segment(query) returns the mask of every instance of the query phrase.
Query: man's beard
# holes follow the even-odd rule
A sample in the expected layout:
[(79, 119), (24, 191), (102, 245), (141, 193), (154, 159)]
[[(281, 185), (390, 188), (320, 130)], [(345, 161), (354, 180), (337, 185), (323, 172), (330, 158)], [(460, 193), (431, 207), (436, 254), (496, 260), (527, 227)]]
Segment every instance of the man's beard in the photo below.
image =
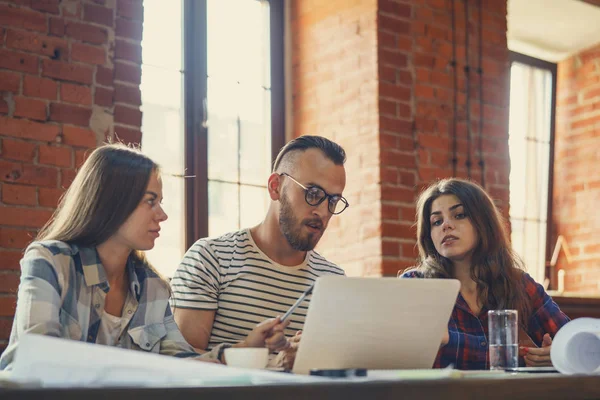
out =
[(322, 232), (324, 230), (321, 219), (306, 220), (299, 222), (295, 216), (286, 194), (287, 193), (283, 192), (280, 201), (281, 206), (280, 208), (279, 225), (281, 231), (292, 248), (298, 251), (309, 251), (314, 249), (321, 236), (311, 232), (303, 235), (302, 228), (307, 223), (313, 223), (321, 225)]

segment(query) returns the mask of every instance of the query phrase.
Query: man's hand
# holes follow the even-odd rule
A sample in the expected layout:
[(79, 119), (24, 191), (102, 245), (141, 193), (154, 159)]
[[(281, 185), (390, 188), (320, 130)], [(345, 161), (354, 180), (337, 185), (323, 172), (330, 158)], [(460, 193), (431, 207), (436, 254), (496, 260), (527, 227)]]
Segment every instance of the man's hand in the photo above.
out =
[(290, 343), (284, 333), (285, 328), (289, 325), (289, 320), (284, 322), (277, 325), (272, 329), (271, 334), (265, 341), (266, 348), (267, 346), (270, 352), (276, 352), (284, 350), (290, 347)]
[(302, 331), (298, 331), (295, 336), (289, 339), (289, 346), (285, 349), (279, 352), (275, 360), (275, 366), (282, 367), (286, 370), (292, 370), (296, 355), (298, 349), (300, 344), (301, 336)]
[(279, 315), (278, 317), (266, 320), (257, 325), (248, 335), (245, 340), (235, 347), (268, 347), (270, 351), (276, 351), (285, 348), (289, 345), (283, 333), (284, 329), (289, 325), (289, 320), (282, 322), (281, 323)]

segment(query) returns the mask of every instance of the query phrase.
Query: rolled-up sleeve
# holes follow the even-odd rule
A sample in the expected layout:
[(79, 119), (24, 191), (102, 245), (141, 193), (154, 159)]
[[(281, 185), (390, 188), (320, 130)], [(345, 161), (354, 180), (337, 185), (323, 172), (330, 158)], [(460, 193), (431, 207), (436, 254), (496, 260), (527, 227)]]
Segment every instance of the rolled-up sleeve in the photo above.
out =
[(168, 304), (165, 314), (164, 323), (167, 333), (161, 343), (160, 354), (173, 356), (181, 358), (196, 358), (217, 360), (218, 352), (215, 350), (201, 354), (197, 353), (193, 347), (186, 341), (179, 329), (174, 319), (170, 306)]

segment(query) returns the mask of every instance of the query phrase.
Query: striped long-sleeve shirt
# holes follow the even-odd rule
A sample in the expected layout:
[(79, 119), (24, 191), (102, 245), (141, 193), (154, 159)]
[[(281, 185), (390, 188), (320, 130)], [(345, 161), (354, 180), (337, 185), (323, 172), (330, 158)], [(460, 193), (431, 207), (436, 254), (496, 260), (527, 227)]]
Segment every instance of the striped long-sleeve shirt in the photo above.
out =
[[(105, 272), (95, 247), (80, 247), (57, 241), (33, 242), (27, 249), (21, 263), (21, 281), (19, 286), (16, 312), (8, 346), (0, 359), (0, 370), (10, 369), (20, 337), (28, 333), (40, 334), (92, 343), (96, 343), (109, 286)], [(175, 322), (168, 302), (170, 294), (168, 284), (146, 266), (130, 257), (126, 266), (130, 287), (123, 309), (123, 329), (116, 347), (139, 350), (181, 357), (199, 357), (184, 339)], [(206, 354), (206, 358), (214, 358), (212, 354)]]
[[(279, 265), (264, 254), (255, 243), (248, 229), (230, 233), (215, 239), (200, 239), (189, 249), (171, 281), (173, 296), (172, 307), (216, 311), (208, 348), (211, 349), (222, 343), (235, 343), (243, 340), (256, 325), (266, 319), (283, 315), (298, 298), (321, 275), (344, 275), (343, 270), (313, 251), (309, 251), (303, 263), (292, 267)], [(290, 323), (285, 332), (286, 336), (293, 336), (295, 332), (302, 329), (311, 296), (297, 308), (290, 318)]]

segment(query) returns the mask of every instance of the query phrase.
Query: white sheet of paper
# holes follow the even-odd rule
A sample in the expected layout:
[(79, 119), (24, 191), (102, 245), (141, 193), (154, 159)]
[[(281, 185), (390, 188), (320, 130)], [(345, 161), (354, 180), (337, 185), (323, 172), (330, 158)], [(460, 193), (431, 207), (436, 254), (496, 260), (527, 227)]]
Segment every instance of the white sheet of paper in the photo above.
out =
[(11, 376), (12, 380), (28, 384), (37, 383), (45, 387), (146, 386), (153, 387), (176, 386), (226, 386), (271, 384), (322, 381), (322, 377), (305, 377), (269, 371), (234, 368), (222, 365), (149, 353), (38, 335), (25, 335), (21, 340), (16, 353), (14, 366)]
[(553, 341), (551, 349), (551, 359), (554, 366), (558, 371), (564, 374), (600, 374), (600, 319), (586, 318), (578, 318), (564, 325), (557, 333)]

